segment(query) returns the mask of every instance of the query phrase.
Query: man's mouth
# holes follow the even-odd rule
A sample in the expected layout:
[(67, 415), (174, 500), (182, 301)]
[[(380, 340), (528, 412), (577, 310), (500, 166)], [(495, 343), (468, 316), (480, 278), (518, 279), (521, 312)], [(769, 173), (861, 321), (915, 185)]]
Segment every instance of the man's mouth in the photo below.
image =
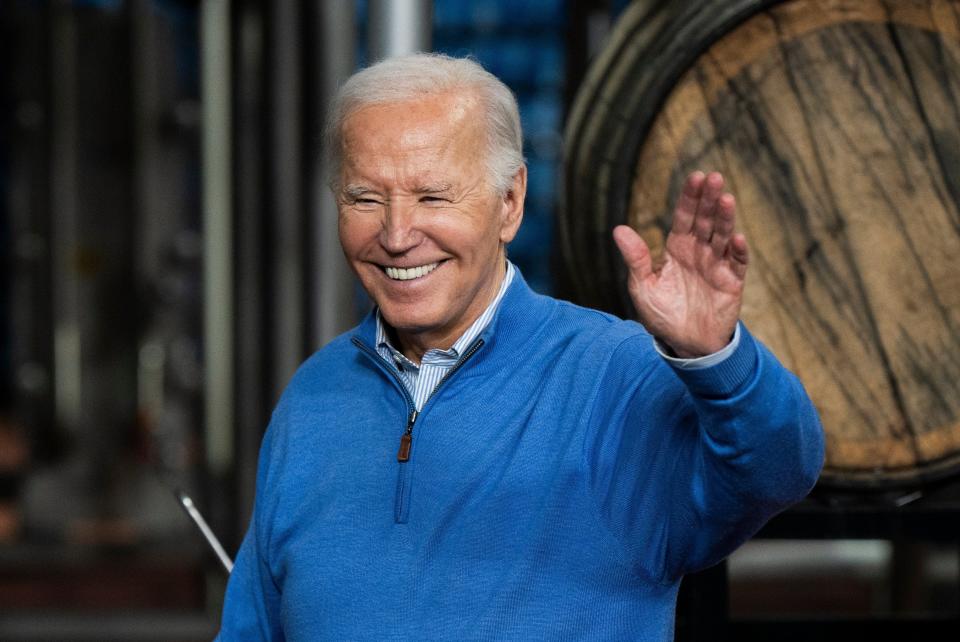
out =
[(385, 273), (390, 279), (402, 281), (411, 280), (425, 276), (431, 272), (439, 266), (440, 262), (435, 262), (429, 264), (407, 268), (392, 267), (388, 266), (383, 268)]

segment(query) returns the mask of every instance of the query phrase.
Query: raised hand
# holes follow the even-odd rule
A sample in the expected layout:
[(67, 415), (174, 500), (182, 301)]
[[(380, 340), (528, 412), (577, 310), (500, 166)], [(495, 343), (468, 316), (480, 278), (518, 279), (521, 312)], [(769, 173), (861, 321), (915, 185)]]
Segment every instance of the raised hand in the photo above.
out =
[(708, 176), (696, 171), (687, 178), (675, 210), (671, 229), (666, 241), (662, 266), (654, 267), (648, 246), (634, 230), (624, 225), (617, 226), (612, 234), (629, 270), (628, 289), (641, 321), (648, 331), (673, 350), (677, 356), (689, 358), (703, 356), (720, 350), (729, 343), (738, 319), (748, 261), (748, 248), (744, 236), (734, 232), (735, 198), (723, 190), (725, 179), (716, 171)]

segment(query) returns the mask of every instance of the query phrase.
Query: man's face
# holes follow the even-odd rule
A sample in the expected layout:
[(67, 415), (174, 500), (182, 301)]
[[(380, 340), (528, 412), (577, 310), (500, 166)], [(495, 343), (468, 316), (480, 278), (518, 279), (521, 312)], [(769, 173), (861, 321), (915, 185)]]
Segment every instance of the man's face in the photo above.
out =
[(513, 238), (521, 222), (526, 173), (520, 170), (508, 195), (500, 196), (489, 186), (484, 163), (485, 143), (481, 106), (469, 92), (448, 92), (407, 102), (367, 106), (352, 113), (343, 124), (343, 160), (339, 180), (339, 236), (347, 259), (401, 343), (400, 350), (418, 360), (427, 348), (448, 348), (484, 310), (497, 291), (504, 272), (504, 245)]

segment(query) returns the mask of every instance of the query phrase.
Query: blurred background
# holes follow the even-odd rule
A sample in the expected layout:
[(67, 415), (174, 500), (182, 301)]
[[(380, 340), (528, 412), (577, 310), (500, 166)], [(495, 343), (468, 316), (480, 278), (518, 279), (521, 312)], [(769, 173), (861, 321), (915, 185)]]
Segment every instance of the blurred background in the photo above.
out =
[[(509, 253), (536, 290), (562, 295), (567, 292), (556, 254), (554, 223), (561, 187), (564, 121), (578, 86), (626, 2), (613, 0), (338, 1), (172, 0), (1, 0), (0, 5), (0, 579), (0, 640), (202, 640), (215, 635), (226, 575), (174, 498), (176, 488), (190, 493), (232, 557), (250, 518), (258, 444), (280, 391), (301, 360), (357, 321), (368, 305), (344, 264), (336, 239), (335, 211), (325, 185), (320, 134), (326, 105), (341, 80), (371, 60), (420, 48), (473, 56), (510, 86), (519, 98), (530, 177), (525, 222)], [(689, 617), (749, 622), (808, 617), (956, 619), (960, 601), (956, 537), (938, 537), (936, 524), (915, 539), (871, 537), (880, 530), (838, 530), (829, 534), (779, 529), (745, 547), (703, 591), (686, 598)], [(717, 639), (719, 629), (687, 622), (678, 632), (687, 639)]]

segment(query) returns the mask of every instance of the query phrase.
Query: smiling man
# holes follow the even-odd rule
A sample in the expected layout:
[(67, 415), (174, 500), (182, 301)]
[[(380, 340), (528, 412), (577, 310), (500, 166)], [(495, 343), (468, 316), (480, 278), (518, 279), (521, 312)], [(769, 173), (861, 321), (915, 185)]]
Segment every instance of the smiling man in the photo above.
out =
[(376, 306), (360, 326), (331, 342), (302, 365), (277, 406), (261, 449), (254, 514), (228, 585), (220, 640), (672, 640), (677, 587), (683, 574), (716, 563), (754, 533), (770, 516), (809, 492), (823, 460), (823, 438), (816, 413), (799, 383), (738, 321), (748, 257), (746, 240), (734, 231), (735, 203), (719, 174), (691, 174), (680, 194), (662, 266), (654, 269), (647, 246), (629, 227), (612, 230), (630, 273), (629, 288), (642, 325), (535, 294), (505, 254), (522, 221), (526, 178), (517, 105), (508, 88), (473, 62), (429, 54), (384, 61), (353, 76), (339, 92), (328, 132), (343, 251)]

